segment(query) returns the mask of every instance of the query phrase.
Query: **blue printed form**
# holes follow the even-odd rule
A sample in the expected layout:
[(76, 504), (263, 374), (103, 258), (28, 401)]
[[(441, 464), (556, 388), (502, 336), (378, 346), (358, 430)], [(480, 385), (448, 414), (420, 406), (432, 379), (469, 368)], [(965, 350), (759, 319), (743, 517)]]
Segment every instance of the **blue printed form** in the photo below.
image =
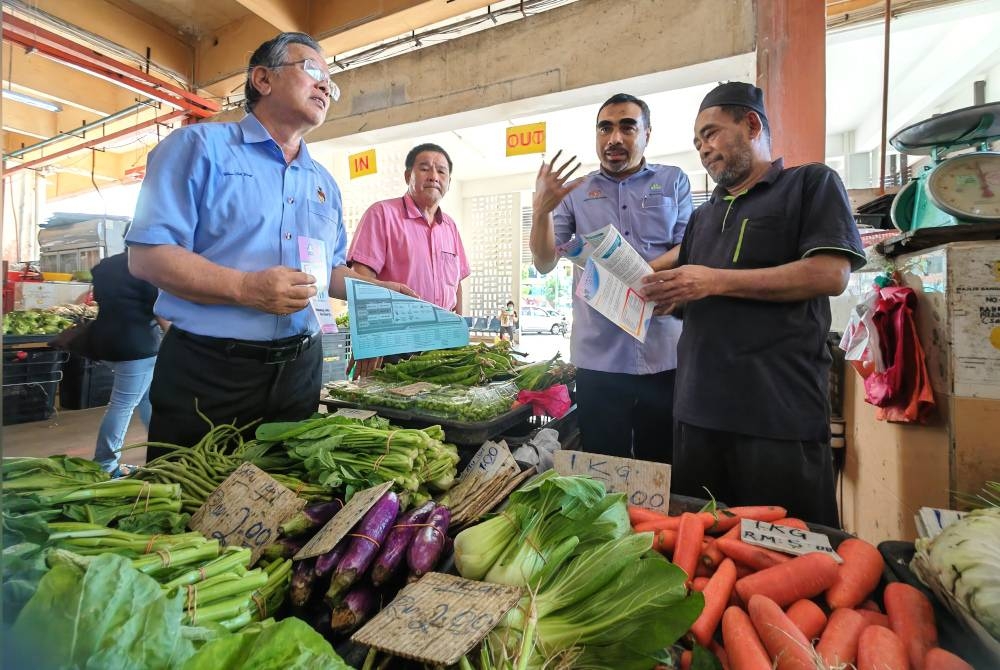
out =
[(469, 332), (467, 324), (461, 316), (430, 303), (359, 280), (346, 278), (346, 287), (350, 326), (352, 353), (355, 359), (366, 359), (380, 356), (466, 346), (469, 342)]

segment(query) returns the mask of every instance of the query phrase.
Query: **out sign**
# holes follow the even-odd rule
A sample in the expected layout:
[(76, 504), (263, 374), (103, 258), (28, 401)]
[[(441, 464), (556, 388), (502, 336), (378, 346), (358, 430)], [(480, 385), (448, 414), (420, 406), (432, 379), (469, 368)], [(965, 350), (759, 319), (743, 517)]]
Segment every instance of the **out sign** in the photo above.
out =
[(511, 156), (546, 152), (546, 122), (532, 124), (510, 127), (506, 129), (506, 156)]
[(348, 156), (350, 171), (350, 179), (377, 173), (377, 168), (375, 148), (369, 150)]

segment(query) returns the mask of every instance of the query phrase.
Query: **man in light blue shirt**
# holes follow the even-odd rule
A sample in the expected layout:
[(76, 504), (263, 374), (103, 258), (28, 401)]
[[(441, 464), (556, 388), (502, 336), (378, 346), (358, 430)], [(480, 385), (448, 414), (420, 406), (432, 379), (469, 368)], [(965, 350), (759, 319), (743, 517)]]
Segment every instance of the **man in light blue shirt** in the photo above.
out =
[[(570, 240), (575, 235), (586, 235), (611, 223), (655, 270), (672, 267), (692, 209), (689, 179), (678, 167), (648, 164), (643, 155), (651, 132), (648, 106), (640, 98), (620, 93), (607, 100), (599, 110), (597, 120), (597, 152), (602, 168), (588, 175), (569, 181), (578, 166), (570, 168), (573, 159), (556, 168), (557, 157), (541, 166), (536, 183), (530, 244), (535, 267), (543, 274), (551, 270), (558, 260), (556, 246)], [(645, 343), (640, 342), (574, 295), (571, 361), (578, 367), (577, 398), (583, 447), (586, 451), (670, 463), (672, 458), (672, 412), (677, 343), (681, 332), (681, 322), (672, 316), (654, 316)], [(580, 280), (576, 269), (573, 281)]]
[[(318, 43), (302, 33), (283, 33), (260, 46), (251, 57), (245, 87), (247, 116), (237, 123), (204, 123), (175, 130), (151, 152), (133, 224), (127, 236), (131, 272), (160, 288), (155, 314), (173, 323), (162, 344), (150, 395), (153, 409), (149, 441), (189, 445), (201, 440), (208, 428), (198, 411), (217, 424), (233, 422), (241, 427), (255, 421), (302, 420), (318, 407), (321, 370), (320, 326), (308, 303), (317, 292), (316, 277), (301, 271), (300, 245), (321, 245), (331, 269), (329, 295), (345, 297), (345, 276), (359, 277), (345, 266), (346, 242), (340, 191), (329, 173), (309, 156), (303, 136), (324, 122), (331, 97), (340, 97)], [(384, 283), (389, 288), (411, 293), (404, 285)]]

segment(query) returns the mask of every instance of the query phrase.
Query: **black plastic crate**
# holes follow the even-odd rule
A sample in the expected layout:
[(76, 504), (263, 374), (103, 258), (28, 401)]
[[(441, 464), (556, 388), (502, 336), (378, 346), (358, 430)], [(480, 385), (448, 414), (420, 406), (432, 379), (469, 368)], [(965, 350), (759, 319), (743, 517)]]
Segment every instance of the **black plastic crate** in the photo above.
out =
[(109, 402), (114, 382), (114, 374), (110, 367), (101, 362), (73, 355), (63, 366), (63, 378), (59, 388), (60, 407), (64, 409), (83, 409), (104, 406)]
[(333, 381), (347, 380), (347, 372), (346, 368), (350, 353), (350, 336), (347, 331), (322, 335), (322, 356), (323, 360), (322, 379), (323, 384)]
[(45, 420), (51, 417), (55, 411), (54, 403), (58, 382), (48, 383), (28, 383), (3, 387), (3, 425), (10, 425)]

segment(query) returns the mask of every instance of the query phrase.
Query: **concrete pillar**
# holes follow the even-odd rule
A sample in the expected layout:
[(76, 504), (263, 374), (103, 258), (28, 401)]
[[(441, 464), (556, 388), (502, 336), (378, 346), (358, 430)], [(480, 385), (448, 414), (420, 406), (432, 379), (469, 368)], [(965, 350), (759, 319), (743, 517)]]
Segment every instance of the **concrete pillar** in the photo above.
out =
[(772, 156), (783, 156), (786, 166), (825, 161), (825, 2), (821, 0), (757, 0), (757, 85), (764, 89), (768, 117), (772, 130)]

